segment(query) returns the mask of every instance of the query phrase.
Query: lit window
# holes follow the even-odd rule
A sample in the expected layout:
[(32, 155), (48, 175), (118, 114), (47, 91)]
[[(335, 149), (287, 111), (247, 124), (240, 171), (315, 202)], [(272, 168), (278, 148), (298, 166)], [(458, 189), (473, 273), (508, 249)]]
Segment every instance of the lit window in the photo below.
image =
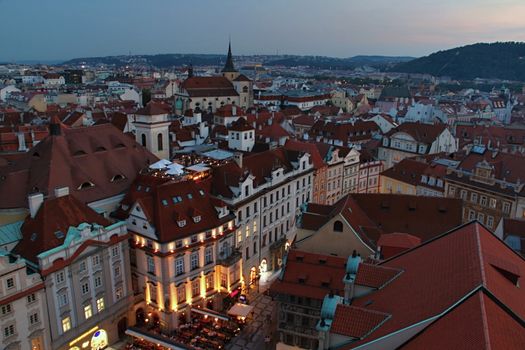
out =
[(177, 300), (179, 304), (185, 302), (186, 300), (186, 288), (184, 284), (177, 288)]
[(84, 312), (85, 318), (86, 320), (92, 317), (92, 309), (91, 305), (88, 305), (84, 306)]
[(64, 333), (70, 330), (71, 328), (71, 320), (69, 316), (62, 319), (62, 329)]
[(104, 300), (103, 298), (98, 298), (96, 302), (97, 306), (97, 311), (99, 312), (103, 311), (105, 307)]

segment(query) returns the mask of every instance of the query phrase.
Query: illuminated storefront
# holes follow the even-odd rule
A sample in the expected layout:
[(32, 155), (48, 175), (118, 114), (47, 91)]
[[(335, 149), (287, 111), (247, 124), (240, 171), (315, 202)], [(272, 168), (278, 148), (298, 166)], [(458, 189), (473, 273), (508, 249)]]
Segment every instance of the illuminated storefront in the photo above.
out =
[(69, 343), (69, 350), (100, 350), (105, 348), (109, 345), (107, 332), (103, 329), (100, 329), (97, 325)]

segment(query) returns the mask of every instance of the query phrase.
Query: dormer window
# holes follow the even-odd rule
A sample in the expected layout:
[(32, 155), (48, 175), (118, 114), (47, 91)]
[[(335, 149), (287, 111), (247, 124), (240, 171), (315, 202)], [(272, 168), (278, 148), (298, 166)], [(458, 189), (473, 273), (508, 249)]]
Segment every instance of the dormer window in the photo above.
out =
[(186, 225), (186, 220), (180, 220), (178, 221), (177, 222), (178, 226), (182, 228), (183, 227)]
[(86, 152), (82, 150), (78, 150), (72, 155), (77, 156), (87, 155), (86, 154)]
[(88, 189), (89, 188), (94, 187), (94, 184), (88, 181), (86, 181), (79, 185), (77, 189), (80, 190)]
[(199, 215), (194, 217), (193, 218), (194, 222), (197, 223), (201, 221), (201, 216)]
[(119, 174), (115, 175), (114, 175), (111, 180), (111, 182), (114, 182), (123, 180), (126, 178), (123, 175)]

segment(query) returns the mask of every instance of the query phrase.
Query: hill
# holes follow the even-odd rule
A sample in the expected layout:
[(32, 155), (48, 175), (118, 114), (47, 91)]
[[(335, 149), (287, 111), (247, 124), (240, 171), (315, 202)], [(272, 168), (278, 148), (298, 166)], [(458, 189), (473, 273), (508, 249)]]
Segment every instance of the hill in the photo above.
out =
[[(284, 66), (288, 67), (305, 66), (322, 69), (353, 69), (366, 65), (381, 69), (385, 69), (394, 65), (400, 62), (404, 62), (414, 59), (410, 57), (370, 56), (357, 56), (349, 58), (336, 58), (321, 56), (268, 55), (264, 56), (257, 56), (257, 60), (261, 60), (264, 65), (271, 66)], [(196, 66), (213, 65), (220, 66), (225, 63), (226, 55), (202, 54), (158, 54), (156, 55), (109, 56), (105, 57), (77, 58), (62, 63), (65, 65), (79, 65), (83, 64), (94, 65), (102, 64), (106, 65), (123, 66), (131, 64), (141, 64), (154, 66), (160, 68), (166, 68), (176, 66), (183, 66), (191, 63)]]
[(521, 81), (525, 81), (525, 43), (521, 42), (498, 42), (496, 43), (480, 43), (437, 52), (430, 55), (407, 62), (398, 64), (389, 69), (390, 71), (408, 73), (424, 73), (436, 76), (449, 76), (454, 79), (463, 80), (472, 80), (476, 78), (495, 79)]

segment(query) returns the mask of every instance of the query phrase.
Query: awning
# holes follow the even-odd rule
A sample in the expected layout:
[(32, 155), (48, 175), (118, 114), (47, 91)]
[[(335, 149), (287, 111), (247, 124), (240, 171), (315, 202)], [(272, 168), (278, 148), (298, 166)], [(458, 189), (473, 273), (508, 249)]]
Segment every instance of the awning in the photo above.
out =
[(254, 307), (250, 305), (240, 303), (236, 303), (228, 312), (229, 315), (237, 316), (246, 318), (250, 313), (253, 309)]
[(226, 321), (229, 321), (230, 319), (228, 316), (206, 308), (191, 308), (191, 311), (194, 312), (216, 318)]
[(177, 343), (168, 338), (166, 338), (156, 334), (151, 334), (143, 331), (135, 327), (131, 327), (126, 330), (125, 334), (153, 343), (151, 344), (156, 344), (169, 349), (178, 350), (190, 350), (191, 348), (186, 346), (182, 344)]

